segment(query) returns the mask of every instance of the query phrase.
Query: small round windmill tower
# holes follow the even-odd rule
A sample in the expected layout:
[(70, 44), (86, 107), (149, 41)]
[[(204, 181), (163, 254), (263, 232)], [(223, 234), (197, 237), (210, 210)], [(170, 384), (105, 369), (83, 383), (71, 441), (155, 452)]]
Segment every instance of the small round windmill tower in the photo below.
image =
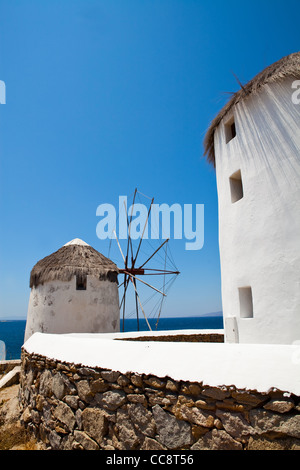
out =
[(39, 261), (32, 269), (30, 279), (31, 292), (29, 302), (25, 336), (25, 342), (34, 332), (55, 333), (81, 333), (118, 332), (120, 328), (120, 320), (118, 286), (118, 268), (114, 263), (83, 241), (79, 239), (74, 239), (52, 254)]
[(299, 100), (300, 72), (300, 53), (294, 53), (269, 66), (237, 92), (212, 122), (205, 139), (205, 148), (208, 159), (216, 168), (219, 209), (219, 239), (222, 285), (222, 298), (226, 342), (290, 344), (300, 339), (300, 104)]

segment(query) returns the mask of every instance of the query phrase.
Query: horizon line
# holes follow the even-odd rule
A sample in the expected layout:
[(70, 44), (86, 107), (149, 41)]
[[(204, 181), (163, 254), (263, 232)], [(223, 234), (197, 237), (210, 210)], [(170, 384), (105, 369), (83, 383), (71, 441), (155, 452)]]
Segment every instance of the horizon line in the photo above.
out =
[[(197, 318), (209, 316), (223, 316), (223, 311), (219, 311), (215, 312), (211, 312), (197, 315), (197, 314), (193, 315), (179, 316), (161, 316), (160, 319), (166, 319), (187, 318)], [(0, 322), (13, 321), (26, 321), (28, 317), (0, 317)], [(125, 318), (125, 320), (136, 320), (136, 318)], [(147, 320), (158, 320), (154, 317), (149, 319)], [(124, 320), (121, 318), (120, 316), (120, 320)], [(140, 318), (141, 321), (144, 318)]]

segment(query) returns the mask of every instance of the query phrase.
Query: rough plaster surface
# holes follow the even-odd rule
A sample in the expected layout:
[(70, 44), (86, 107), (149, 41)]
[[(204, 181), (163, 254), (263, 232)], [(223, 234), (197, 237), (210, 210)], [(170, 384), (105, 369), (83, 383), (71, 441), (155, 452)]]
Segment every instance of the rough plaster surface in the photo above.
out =
[(118, 288), (117, 284), (108, 280), (98, 280), (87, 275), (87, 290), (76, 290), (76, 281), (75, 277), (69, 282), (55, 281), (57, 282), (49, 282), (32, 289), (30, 295), (25, 336), (25, 342), (34, 332), (57, 333), (76, 333), (119, 332), (119, 305)]

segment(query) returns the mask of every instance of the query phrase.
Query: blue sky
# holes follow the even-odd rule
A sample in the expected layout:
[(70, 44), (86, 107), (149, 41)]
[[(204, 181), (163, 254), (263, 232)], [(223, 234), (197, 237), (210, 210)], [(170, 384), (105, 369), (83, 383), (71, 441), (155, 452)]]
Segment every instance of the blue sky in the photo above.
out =
[(210, 122), (229, 97), (227, 93), (239, 89), (234, 74), (245, 83), (268, 65), (288, 54), (299, 50), (299, 1), (253, 0), (250, 4), (236, 1), (164, 0), (0, 0), (0, 79), (6, 83), (6, 105), (0, 105), (0, 203), (1, 207), (0, 252), (0, 318), (26, 317), (29, 294), (29, 275), (34, 264), (73, 238), (80, 237), (106, 256), (108, 243), (98, 239), (96, 233), (96, 209), (99, 204), (109, 203), (117, 206), (119, 195), (131, 196), (136, 186), (144, 194), (155, 197), (156, 203), (205, 204), (205, 242), (201, 251), (185, 251), (184, 240), (171, 240), (172, 255), (181, 273), (169, 294), (164, 316), (181, 316), (198, 315), (221, 310), (221, 281), (218, 242), (218, 214), (215, 172), (203, 157), (203, 138)]

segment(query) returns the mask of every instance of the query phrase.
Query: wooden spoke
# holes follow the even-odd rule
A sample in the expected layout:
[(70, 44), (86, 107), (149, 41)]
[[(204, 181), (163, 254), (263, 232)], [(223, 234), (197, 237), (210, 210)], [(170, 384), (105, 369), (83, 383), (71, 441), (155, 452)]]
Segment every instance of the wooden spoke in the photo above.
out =
[(143, 274), (150, 275), (157, 275), (174, 274), (178, 275), (181, 273), (178, 271), (172, 271), (159, 269), (145, 268), (144, 267), (144, 271), (155, 271), (152, 273), (145, 273)]
[[(138, 302), (137, 293), (135, 290), (135, 295), (136, 311), (137, 325), (137, 329), (139, 332), (139, 317)], [(136, 289), (136, 281), (134, 278), (134, 285)]]
[(153, 258), (154, 255), (170, 240), (168, 239), (166, 239), (154, 253), (138, 268), (140, 269)]
[(137, 259), (137, 258), (141, 245), (144, 235), (145, 230), (148, 222), (151, 210), (153, 204), (154, 198), (153, 198), (150, 205), (148, 212), (147, 217), (142, 234), (138, 247), (134, 261), (133, 265), (133, 267), (135, 263)]
[(137, 192), (137, 189), (135, 189), (132, 206), (131, 205), (131, 210), (130, 223), (129, 223), (126, 205), (125, 204), (125, 200), (124, 202), (126, 217), (128, 229), (128, 235), (127, 248), (126, 263), (126, 267), (128, 263), (128, 261), (129, 245), (131, 249), (131, 261), (133, 258), (133, 250), (131, 236), (130, 231), (131, 233), (131, 224), (133, 212), (134, 205)]
[(123, 322), (122, 329), (124, 333), (124, 327), (125, 315), (125, 311), (126, 293), (130, 278), (129, 276), (127, 280), (127, 276), (125, 273), (124, 278), (124, 293), (122, 301), (124, 301), (123, 304)]
[(141, 282), (149, 287), (150, 287), (164, 296), (166, 296), (165, 294), (153, 286), (147, 283), (139, 278), (138, 278), (132, 274), (127, 272), (124, 274), (128, 274), (131, 278), (132, 277), (137, 280)]
[(114, 234), (117, 241), (117, 243), (119, 247), (119, 249), (123, 258), (125, 266), (126, 266), (126, 263), (124, 255), (120, 245), (119, 242), (118, 238), (115, 231), (113, 231)]
[[(164, 299), (164, 297), (162, 297), (160, 307), (159, 313), (157, 318), (156, 327), (157, 328), (161, 313), (163, 303)], [(165, 261), (164, 268), (166, 269), (167, 252), (167, 248), (165, 254)], [(163, 290), (163, 294), (165, 291), (165, 272), (164, 274), (164, 279)]]
[(152, 331), (151, 327), (146, 316), (140, 300), (136, 287), (132, 279), (130, 277), (132, 284), (133, 282), (133, 284), (137, 297), (139, 303), (145, 319), (150, 331)]

